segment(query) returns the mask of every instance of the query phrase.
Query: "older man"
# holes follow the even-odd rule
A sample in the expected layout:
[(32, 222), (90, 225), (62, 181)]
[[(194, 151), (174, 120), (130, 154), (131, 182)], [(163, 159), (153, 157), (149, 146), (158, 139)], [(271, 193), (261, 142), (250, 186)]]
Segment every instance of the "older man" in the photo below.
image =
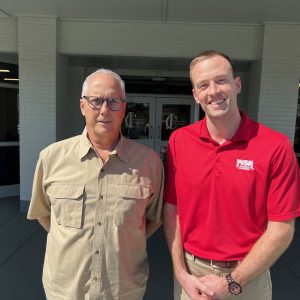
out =
[(140, 300), (144, 296), (148, 275), (148, 266), (146, 250), (146, 238), (157, 229), (161, 221), (161, 215), (163, 184), (163, 167), (161, 161), (153, 150), (125, 138), (119, 133), (126, 108), (124, 83), (117, 74), (109, 70), (101, 69), (88, 76), (83, 84), (80, 108), (86, 122), (86, 126), (82, 134), (53, 144), (41, 152), (37, 165), (34, 179), (32, 197), (28, 214), (28, 219), (37, 219), (48, 232), (47, 244), (43, 274), (43, 283), (48, 300), (68, 300), (99, 299)]
[(174, 132), (170, 138), (167, 159), (164, 219), (165, 232), (173, 260), (175, 276), (175, 299), (219, 299), (223, 298), (245, 300), (271, 300), (272, 292), (269, 268), (287, 248), (293, 237), (294, 221), (300, 214), (300, 204), (299, 197), (300, 181), (298, 164), (290, 142), (286, 136), (252, 120), (238, 108), (237, 97), (241, 90), (241, 80), (236, 74), (230, 59), (225, 54), (215, 51), (205, 51), (195, 58), (190, 64), (190, 73), (195, 101), (200, 104), (205, 113), (204, 119)]

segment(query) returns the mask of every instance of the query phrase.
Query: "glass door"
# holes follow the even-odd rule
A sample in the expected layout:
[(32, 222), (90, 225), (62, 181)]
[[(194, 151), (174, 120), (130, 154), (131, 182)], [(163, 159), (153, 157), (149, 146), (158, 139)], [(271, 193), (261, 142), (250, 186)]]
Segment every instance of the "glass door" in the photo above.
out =
[(155, 113), (156, 101), (155, 97), (136, 97), (127, 97), (127, 104), (125, 117), (122, 126), (122, 133), (126, 138), (133, 139), (140, 143), (152, 148), (154, 148)]
[(127, 96), (127, 105), (125, 117), (122, 126), (122, 134), (126, 137), (153, 148), (160, 156), (163, 161), (165, 161), (167, 145), (171, 133), (176, 129), (190, 124), (195, 121), (195, 103), (192, 97), (176, 97), (140, 96)]
[(159, 153), (162, 161), (166, 161), (166, 153), (168, 141), (170, 136), (173, 131), (181, 127), (186, 126), (194, 122), (195, 106), (195, 102), (191, 97), (169, 98), (157, 98), (156, 119), (156, 128), (155, 151)]
[(20, 181), (19, 176), (20, 171), (19, 162), (19, 139), (18, 124), (19, 120), (18, 105), (18, 87), (8, 84), (0, 84), (0, 198), (19, 195), (19, 185)]

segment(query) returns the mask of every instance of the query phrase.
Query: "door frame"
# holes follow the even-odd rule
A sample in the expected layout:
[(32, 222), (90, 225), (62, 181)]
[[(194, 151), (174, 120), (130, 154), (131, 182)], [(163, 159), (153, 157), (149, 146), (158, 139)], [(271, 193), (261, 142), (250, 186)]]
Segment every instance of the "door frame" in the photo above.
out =
[[(149, 122), (150, 120), (149, 129), (149, 135), (148, 139), (137, 139), (136, 141), (141, 143), (150, 147), (160, 154), (161, 148), (162, 145), (166, 147), (168, 141), (160, 141), (160, 134), (162, 114), (162, 104), (179, 104), (186, 105), (186, 103), (191, 104), (190, 123), (195, 122), (199, 120), (199, 105), (196, 104), (192, 95), (183, 95), (161, 94), (127, 94), (126, 101), (129, 102), (133, 101), (136, 103), (150, 103)], [(188, 100), (189, 102), (185, 102)]]

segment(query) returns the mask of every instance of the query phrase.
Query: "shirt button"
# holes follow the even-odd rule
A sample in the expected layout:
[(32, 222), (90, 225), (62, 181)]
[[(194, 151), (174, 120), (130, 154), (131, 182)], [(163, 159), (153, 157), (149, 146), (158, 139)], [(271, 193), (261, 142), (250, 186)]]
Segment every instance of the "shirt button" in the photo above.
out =
[(93, 278), (94, 281), (97, 281), (98, 279), (95, 275)]
[(96, 249), (95, 254), (99, 254), (99, 250), (97, 250)]
[(99, 195), (101, 196), (98, 198), (103, 199), (103, 195)]
[(104, 167), (103, 169), (102, 167), (101, 172), (104, 173), (105, 171)]
[(97, 221), (97, 225), (100, 226), (103, 224), (99, 221), (98, 223)]

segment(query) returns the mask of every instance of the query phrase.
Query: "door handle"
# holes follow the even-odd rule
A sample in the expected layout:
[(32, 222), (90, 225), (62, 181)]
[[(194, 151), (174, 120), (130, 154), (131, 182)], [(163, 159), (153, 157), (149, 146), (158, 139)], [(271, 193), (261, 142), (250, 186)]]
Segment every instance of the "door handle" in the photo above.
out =
[(156, 138), (160, 138), (161, 136), (161, 126), (157, 126), (157, 129)]
[(152, 139), (153, 137), (153, 127), (151, 124), (149, 127), (149, 138)]

